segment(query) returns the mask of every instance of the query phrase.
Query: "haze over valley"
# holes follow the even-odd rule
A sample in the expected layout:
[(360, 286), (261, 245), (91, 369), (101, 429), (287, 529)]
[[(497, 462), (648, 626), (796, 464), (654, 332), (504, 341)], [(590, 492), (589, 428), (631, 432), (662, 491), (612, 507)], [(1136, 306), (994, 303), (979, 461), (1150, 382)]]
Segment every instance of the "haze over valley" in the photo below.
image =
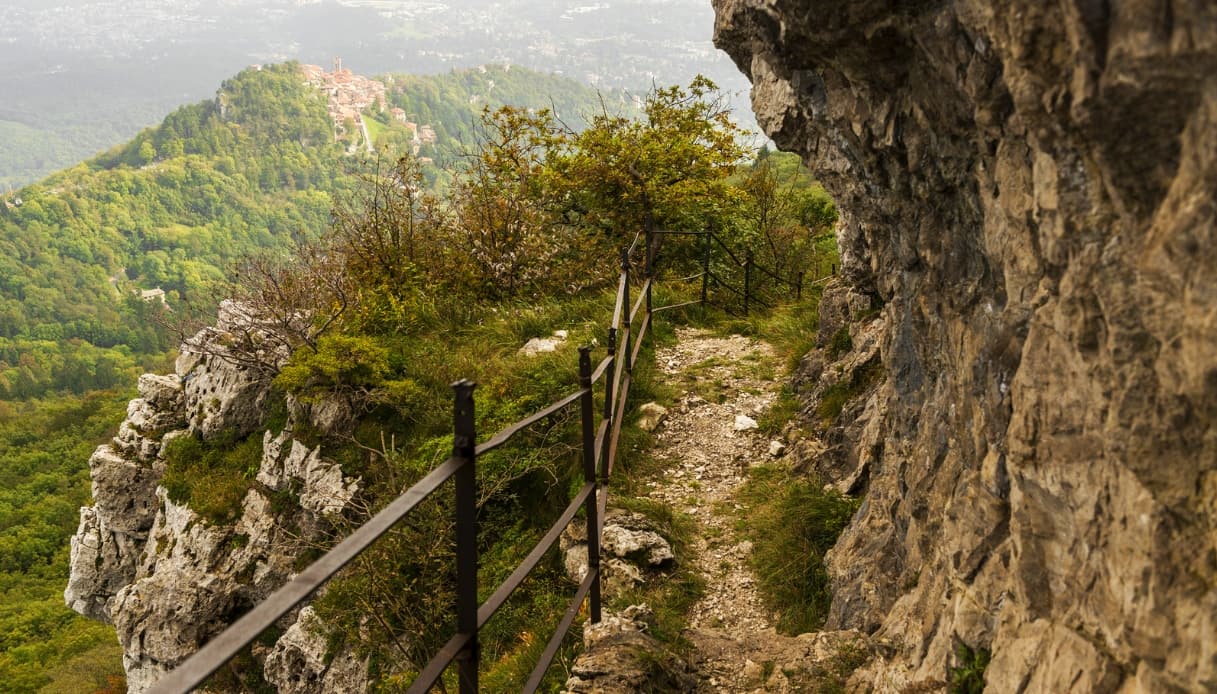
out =
[(329, 66), (337, 56), (356, 73), (371, 75), (387, 72), (426, 74), (490, 63), (515, 64), (566, 76), (600, 88), (624, 88), (641, 93), (655, 84), (687, 83), (695, 74), (706, 74), (733, 97), (738, 117), (749, 122), (746, 81), (710, 41), (714, 12), (702, 0), (558, 0), (532, 1), (364, 0), (169, 0), (67, 0), (52, 4), (44, 0), (13, 0), (0, 8), (0, 158), (0, 187), (25, 184), (124, 141), (141, 129), (154, 124), (176, 106), (213, 96), (221, 81), (248, 65), (292, 60)]

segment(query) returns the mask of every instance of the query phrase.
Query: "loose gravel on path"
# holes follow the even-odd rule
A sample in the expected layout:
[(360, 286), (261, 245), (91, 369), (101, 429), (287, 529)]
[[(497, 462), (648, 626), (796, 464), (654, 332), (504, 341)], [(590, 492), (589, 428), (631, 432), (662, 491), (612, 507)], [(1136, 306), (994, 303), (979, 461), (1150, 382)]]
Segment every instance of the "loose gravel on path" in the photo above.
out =
[(769, 440), (753, 427), (773, 402), (787, 375), (772, 347), (765, 342), (741, 336), (721, 337), (705, 330), (678, 329), (676, 346), (659, 350), (655, 358), (667, 381), (683, 391), (656, 434), (655, 456), (666, 464), (664, 472), (651, 481), (646, 495), (688, 515), (697, 525), (691, 545), (692, 561), (705, 580), (704, 596), (691, 607), (685, 635), (693, 646), (692, 665), (698, 681), (697, 694), (818, 692), (817, 681), (839, 663), (843, 649), (860, 649), (859, 635), (854, 632), (817, 632), (792, 637), (777, 634), (758, 592), (750, 565), (751, 543), (743, 537), (736, 526), (744, 509), (735, 502), (738, 490), (746, 481), (750, 467), (772, 461)]
[(742, 677), (754, 645), (777, 636), (759, 598), (749, 563), (751, 543), (737, 537), (735, 493), (746, 480), (748, 466), (767, 460), (769, 441), (753, 429), (737, 430), (737, 425), (748, 426), (740, 416), (758, 420), (774, 400), (784, 374), (776, 371), (778, 360), (769, 344), (741, 336), (721, 337), (704, 331), (681, 329), (675, 346), (657, 353), (657, 364), (671, 382), (686, 388), (657, 435), (656, 457), (666, 462), (667, 473), (652, 482), (648, 495), (690, 515), (698, 525), (692, 548), (698, 569), (706, 581), (705, 595), (691, 609), (687, 635), (698, 650), (694, 658), (704, 692), (748, 691)]

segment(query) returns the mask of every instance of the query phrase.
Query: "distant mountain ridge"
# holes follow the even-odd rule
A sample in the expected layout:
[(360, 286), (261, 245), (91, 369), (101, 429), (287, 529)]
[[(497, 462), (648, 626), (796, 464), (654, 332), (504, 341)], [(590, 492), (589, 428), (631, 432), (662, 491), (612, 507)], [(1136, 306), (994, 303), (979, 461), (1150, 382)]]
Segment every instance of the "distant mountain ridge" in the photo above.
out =
[[(334, 199), (350, 190), (354, 174), (372, 165), (366, 150), (353, 157), (352, 133), (336, 133), (324, 92), (308, 84), (298, 63), (249, 68), (223, 83), (214, 99), (182, 107), (126, 144), (18, 191), (4, 195), (0, 210), (0, 399), (20, 399), (55, 390), (82, 392), (132, 380), (143, 361), (170, 347), (152, 319), (164, 306), (148, 302), (137, 292), (161, 289), (170, 309), (186, 297), (200, 298), (225, 278), (226, 268), (237, 259), (263, 249), (285, 248), (296, 240), (325, 233)], [(528, 108), (555, 107), (579, 124), (578, 114), (602, 109), (602, 96), (580, 83), (519, 68), (488, 67), (430, 76), (385, 75), (386, 102), (366, 109), (367, 134), (386, 156), (408, 149), (430, 160), (429, 181), (443, 185), (445, 165), (455, 164), (474, 139), (476, 116), (483, 106), (507, 103)], [(625, 105), (623, 96), (608, 97)]]

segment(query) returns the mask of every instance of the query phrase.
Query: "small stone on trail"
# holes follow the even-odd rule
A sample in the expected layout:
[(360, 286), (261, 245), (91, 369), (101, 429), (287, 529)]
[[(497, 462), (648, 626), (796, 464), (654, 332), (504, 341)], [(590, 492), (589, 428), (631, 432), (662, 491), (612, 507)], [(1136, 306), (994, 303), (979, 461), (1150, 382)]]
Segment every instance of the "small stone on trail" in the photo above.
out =
[(786, 445), (782, 442), (774, 439), (769, 446), (769, 455), (776, 458), (781, 456), (785, 453)]
[(755, 429), (758, 427), (758, 423), (749, 416), (740, 414), (735, 417), (734, 428), (735, 432)]
[(640, 413), (638, 425), (643, 431), (652, 432), (660, 425), (668, 414), (668, 410), (655, 402), (651, 402), (642, 405), (639, 409)]
[(761, 684), (763, 677), (763, 666), (746, 658), (741, 674), (744, 682), (751, 684)]

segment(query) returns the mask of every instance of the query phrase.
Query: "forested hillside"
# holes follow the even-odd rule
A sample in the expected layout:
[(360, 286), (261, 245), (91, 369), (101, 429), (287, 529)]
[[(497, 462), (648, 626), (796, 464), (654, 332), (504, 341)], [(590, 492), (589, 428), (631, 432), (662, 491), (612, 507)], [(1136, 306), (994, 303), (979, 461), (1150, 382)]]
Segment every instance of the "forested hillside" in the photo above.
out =
[[(567, 78), (509, 66), (486, 66), (481, 68), (453, 71), (439, 75), (394, 75), (387, 77), (390, 103), (404, 110), (409, 121), (433, 127), (437, 137), (435, 144), (423, 146), (418, 155), (433, 158), (437, 167), (442, 170), (456, 165), (479, 136), (478, 114), (484, 108), (494, 109), (506, 105), (550, 109), (561, 122), (574, 131), (582, 131), (597, 113), (639, 113), (636, 103), (627, 93), (617, 90), (599, 94), (590, 88)], [(386, 124), (393, 122), (391, 116), (383, 113), (372, 116)], [(395, 142), (390, 135), (382, 143)]]
[[(224, 282), (234, 261), (263, 249), (287, 248), (298, 240), (318, 236), (328, 224), (335, 193), (351, 186), (354, 174), (376, 165), (366, 152), (353, 157), (335, 140), (324, 94), (305, 85), (295, 63), (245, 71), (222, 84), (216, 99), (181, 108), (126, 145), (8, 196), (0, 208), (0, 399), (21, 399), (58, 391), (84, 392), (131, 382), (138, 371), (171, 346), (157, 323), (158, 315), (190, 301), (207, 302), (212, 288)], [(574, 82), (517, 68), (486, 68), (428, 77), (388, 76), (390, 102), (401, 105), (419, 125), (433, 126), (436, 141), (422, 144), (421, 156), (435, 157), (427, 179), (435, 183), (442, 166), (454, 164), (476, 139), (473, 124), (484, 106), (506, 103), (531, 108), (556, 106), (574, 128), (600, 101), (593, 90)], [(386, 156), (410, 144), (411, 133), (386, 110), (364, 116)], [(138, 296), (140, 290), (164, 289), (165, 302)]]
[[(289, 260), (255, 262), (212, 328), (194, 335), (170, 377), (145, 379), (119, 440), (90, 459), (95, 481), (116, 470), (115, 483), (100, 484), (75, 537), (66, 601), (80, 613), (112, 624), (123, 646), (127, 684), (138, 693), (183, 661), (193, 639), (212, 634), (245, 604), (260, 600), (302, 566), (296, 560), (343, 537), (433, 468), (451, 446), (451, 383), (462, 377), (479, 383), (476, 427), (492, 432), (552, 401), (575, 384), (572, 347), (602, 338), (613, 307), (621, 250), (634, 245), (643, 226), (689, 231), (713, 228), (727, 253), (707, 262), (701, 243), (671, 236), (662, 246), (664, 281), (655, 301), (688, 307), (703, 287), (687, 278), (709, 262), (717, 279), (707, 298), (732, 308), (734, 296), (721, 283), (750, 274), (735, 258), (750, 257), (771, 273), (750, 278), (752, 295), (793, 300), (792, 278), (822, 262), (836, 215), (831, 202), (795, 159), (765, 151), (754, 160), (711, 81), (698, 77), (687, 87), (665, 87), (649, 93), (637, 120), (599, 111), (581, 133), (547, 109), (505, 108), (482, 111), (471, 131), (480, 146), (453, 169), (450, 187), (432, 192), (421, 184), (433, 158), (402, 156), (357, 179), (351, 200), (336, 205), (332, 228)], [(399, 690), (442, 643), (451, 595), (448, 501), (437, 501), (386, 536), (386, 543), (329, 586), (299, 628), (318, 635), (324, 651), (307, 662), (355, 663), (336, 691)], [(582, 482), (571, 462), (578, 441), (576, 420), (560, 415), (478, 460), (480, 575), (493, 582), (506, 576)], [(545, 639), (528, 637), (562, 615), (563, 578), (555, 560), (518, 591), (484, 631), (484, 691), (518, 691)], [(339, 122), (345, 151), (367, 149), (368, 112), (354, 112), (394, 92), (336, 67), (332, 72), (305, 65), (309, 81), (330, 89), (329, 113)], [(283, 687), (301, 676), (290, 637), (276, 633), (205, 688), (221, 691)], [(285, 447), (307, 453), (319, 474), (271, 473)], [(386, 110), (410, 134), (411, 149), (435, 131), (398, 106)], [(537, 359), (519, 346), (538, 335), (562, 335), (568, 345)], [(173, 508), (195, 517), (186, 525), (217, 539), (206, 547), (166, 523)], [(649, 397), (644, 349), (632, 392), (643, 401)], [(184, 599), (195, 585), (208, 585), (207, 600)], [(148, 415), (142, 407), (154, 401), (166, 406)]]
[[(377, 166), (376, 158), (394, 161), (404, 124), (371, 110), (364, 119), (380, 118), (382, 155), (348, 154), (348, 142), (336, 141), (324, 93), (306, 85), (295, 64), (245, 71), (224, 83), (215, 99), (181, 108), (125, 145), (0, 199), (0, 480), (0, 634), (0, 690), (94, 691), (107, 686), (107, 675), (120, 676), (117, 646), (109, 629), (80, 618), (63, 605), (62, 591), (67, 575), (68, 539), (77, 523), (77, 509), (89, 499), (87, 461), (92, 448), (112, 435), (139, 372), (168, 370), (173, 340), (158, 322), (181, 315), (192, 301), (207, 311), (213, 287), (224, 287), (237, 260), (266, 249), (288, 252), (296, 241), (318, 237), (330, 227), (335, 201), (349, 200), (363, 174)], [(391, 102), (408, 106), (414, 119), (433, 119), (438, 136), (430, 151), (451, 160), (474, 138), (473, 124), (487, 104), (512, 103), (537, 110), (552, 105), (571, 113), (598, 108), (599, 99), (592, 89), (524, 70), (491, 68), (425, 78), (389, 77)], [(160, 288), (165, 296), (141, 298), (139, 291)]]

